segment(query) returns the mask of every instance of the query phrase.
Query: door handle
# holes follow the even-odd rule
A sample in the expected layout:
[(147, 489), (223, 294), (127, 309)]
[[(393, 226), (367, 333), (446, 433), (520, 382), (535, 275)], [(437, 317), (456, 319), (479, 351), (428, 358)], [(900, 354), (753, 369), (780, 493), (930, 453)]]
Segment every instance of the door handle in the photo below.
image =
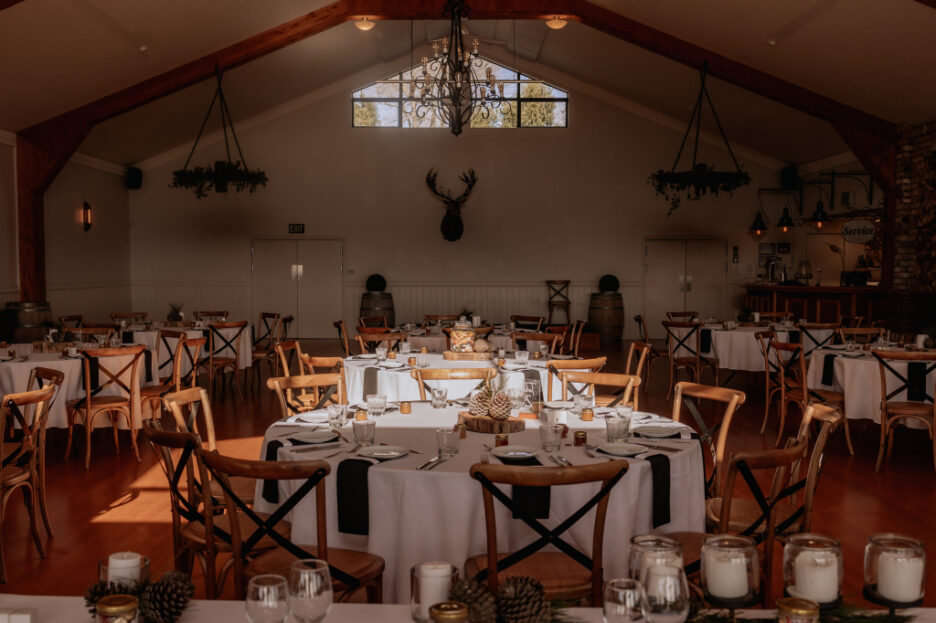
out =
[(692, 282), (693, 278), (690, 274), (686, 279), (686, 291), (691, 293), (692, 289)]
[(685, 292), (686, 290), (686, 282), (685, 275), (683, 274), (679, 274), (678, 279), (679, 287), (679, 291), (681, 292)]
[(291, 264), (290, 266), (291, 280), (296, 280), (297, 278), (297, 265), (295, 264)]
[(297, 268), (297, 273), (298, 277), (297, 278), (298, 280), (302, 280), (303, 276), (303, 265), (298, 263)]

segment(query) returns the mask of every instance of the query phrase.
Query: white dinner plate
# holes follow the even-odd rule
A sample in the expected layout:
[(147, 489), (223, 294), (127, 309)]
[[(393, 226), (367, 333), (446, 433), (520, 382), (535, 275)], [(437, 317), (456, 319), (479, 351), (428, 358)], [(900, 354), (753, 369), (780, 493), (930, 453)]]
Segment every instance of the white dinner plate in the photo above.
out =
[(402, 457), (408, 454), (409, 450), (405, 447), (393, 445), (377, 445), (373, 446), (368, 446), (360, 448), (356, 453), (360, 456), (382, 460), (390, 460)]
[(551, 354), (547, 356), (549, 359), (560, 360), (570, 360), (575, 359), (575, 355), (563, 354)]
[(536, 447), (520, 445), (508, 445), (504, 446), (494, 447), (491, 451), (492, 454), (501, 459), (506, 460), (525, 460), (534, 457), (538, 451)]
[(520, 370), (530, 366), (527, 365), (511, 362), (505, 362), (502, 367), (507, 370)]
[(289, 436), (291, 438), (307, 443), (315, 444), (326, 443), (333, 441), (339, 437), (337, 432), (329, 430), (319, 431), (300, 432)]
[(363, 353), (365, 354), (361, 354), (353, 356), (352, 359), (376, 359), (377, 355), (374, 353)]
[(328, 421), (328, 414), (326, 410), (321, 409), (301, 413), (294, 416), (290, 419), (293, 421), (312, 423), (324, 423)]
[(384, 368), (402, 368), (405, 364), (404, 362), (396, 360), (387, 360), (378, 365)]
[(546, 408), (555, 409), (571, 409), (574, 405), (574, 401), (547, 401), (543, 403)]
[(679, 428), (667, 426), (655, 425), (645, 425), (633, 429), (632, 432), (650, 438), (666, 438), (680, 433)]
[(603, 443), (597, 449), (609, 455), (624, 457), (632, 457), (650, 450), (647, 446), (630, 443)]

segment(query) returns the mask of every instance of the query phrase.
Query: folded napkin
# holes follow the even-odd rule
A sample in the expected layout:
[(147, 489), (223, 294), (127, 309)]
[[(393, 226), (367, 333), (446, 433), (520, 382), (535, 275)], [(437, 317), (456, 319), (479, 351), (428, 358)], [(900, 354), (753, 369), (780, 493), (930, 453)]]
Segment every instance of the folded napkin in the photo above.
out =
[(907, 386), (907, 400), (910, 401), (922, 402), (927, 401), (926, 382), (926, 362), (908, 362)]
[(144, 356), (145, 370), (145, 378), (147, 383), (152, 382), (152, 358), (153, 354), (151, 350), (147, 349), (143, 351)]
[[(92, 392), (96, 392), (99, 388), (99, 375), (98, 358), (94, 357), (88, 357), (89, 363), (89, 368), (90, 384)], [(82, 365), (82, 387), (85, 387), (84, 369), (85, 370), (83, 363)]]
[[(540, 519), (548, 519), (550, 509), (550, 487), (513, 486), (511, 496), (515, 504), (523, 508), (535, 518)], [(522, 460), (502, 461), (500, 462), (510, 465), (533, 466), (542, 466), (541, 462), (534, 457)], [(513, 518), (520, 518), (515, 512)]]
[(669, 523), (671, 518), (670, 511), (670, 496), (671, 490), (670, 461), (669, 457), (663, 454), (655, 454), (645, 457), (651, 466), (653, 499), (652, 508), (652, 524), (653, 528)]
[(336, 475), (338, 526), (339, 532), (350, 534), (367, 535), (369, 531), (369, 509), (367, 471), (377, 462), (360, 458), (350, 458), (339, 462)]
[(365, 398), (370, 394), (376, 394), (378, 386), (378, 375), (380, 368), (376, 366), (371, 366), (364, 369), (363, 392)]
[[(277, 480), (264, 480), (262, 488), (262, 496), (264, 500), (270, 503), (275, 504), (279, 503), (279, 492)], [(272, 440), (268, 443), (264, 459), (267, 461), (276, 461), (278, 458), (278, 450), (285, 445), (281, 440)], [(289, 438), (290, 445), (313, 445), (309, 442), (305, 442), (299, 439)]]
[(799, 330), (788, 330), (788, 343), (801, 343), (801, 334)]
[(831, 386), (834, 381), (834, 364), (836, 356), (835, 354), (825, 354), (823, 358), (822, 385)]
[(701, 353), (707, 353), (711, 351), (712, 343), (712, 330), (704, 328), (700, 330), (700, 349)]
[(651, 439), (682, 439), (682, 434), (679, 430), (672, 435), (667, 436), (663, 437), (657, 436), (645, 436), (638, 432), (633, 433), (634, 437), (640, 438)]
[(127, 344), (134, 344), (134, 331), (123, 331), (122, 334), (122, 343)]

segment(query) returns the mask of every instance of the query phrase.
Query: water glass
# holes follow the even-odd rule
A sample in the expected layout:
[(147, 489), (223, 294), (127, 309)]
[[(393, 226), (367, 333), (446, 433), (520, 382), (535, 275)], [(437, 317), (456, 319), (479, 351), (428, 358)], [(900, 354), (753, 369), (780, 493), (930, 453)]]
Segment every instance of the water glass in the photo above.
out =
[(510, 388), (505, 391), (511, 402), (511, 408), (516, 410), (522, 408), (524, 404), (524, 397), (525, 393), (523, 388)]
[(375, 438), (376, 422), (372, 420), (355, 420), (352, 424), (354, 439), (356, 444), (361, 447), (365, 447), (374, 445)]
[(380, 344), (375, 348), (375, 352), (378, 362), (381, 362), (385, 360), (387, 356), (388, 350), (387, 346), (384, 344)]
[(309, 559), (296, 561), (290, 569), (288, 585), (288, 601), (290, 614), (300, 623), (317, 623), (323, 620), (328, 613), (333, 600), (333, 592), (328, 564), (324, 561), (316, 559)]
[(246, 608), (247, 618), (252, 623), (283, 623), (288, 615), (287, 594), (287, 581), (284, 576), (273, 574), (265, 574), (252, 577), (247, 585)]
[(559, 449), (561, 441), (563, 428), (563, 424), (547, 423), (542, 423), (539, 428), (540, 437), (542, 445), (544, 451), (549, 452), (554, 452)]
[(573, 394), (573, 409), (580, 415), (583, 408), (593, 407), (594, 399), (593, 397), (584, 393), (579, 394)]
[(405, 355), (411, 352), (412, 345), (408, 342), (404, 341), (399, 344), (399, 349), (401, 354)]
[(460, 431), (455, 428), (440, 428), (436, 430), (438, 446), (438, 453), (440, 458), (447, 459), (455, 456), (458, 452), (458, 448), (460, 435)]
[(416, 354), (417, 364), (417, 368), (429, 368), (429, 358), (427, 354), (423, 353)]
[(646, 606), (646, 595), (640, 582), (632, 579), (613, 579), (606, 584), (604, 595), (603, 610), (605, 623), (630, 623), (638, 621), (643, 617), (643, 611)]
[(447, 388), (431, 388), (431, 406), (436, 409), (446, 408), (447, 404)]
[(385, 413), (387, 400), (385, 395), (377, 394), (367, 395), (367, 409), (369, 417), (380, 417)]
[(623, 443), (627, 441), (630, 424), (630, 420), (616, 415), (610, 415), (605, 418), (607, 437), (608, 443)]
[(660, 565), (651, 567), (647, 571), (647, 577), (645, 589), (646, 597), (644, 615), (648, 623), (682, 623), (688, 617), (690, 600), (690, 595), (685, 574), (682, 567)]
[(545, 343), (540, 343), (538, 346), (538, 350), (541, 356), (544, 360), (548, 357), (549, 353), (549, 345)]
[(339, 433), (346, 420), (347, 405), (337, 404), (333, 404), (331, 405), (327, 405), (328, 421), (331, 430)]
[(523, 366), (527, 365), (529, 361), (529, 351), (518, 350), (514, 352), (514, 357), (517, 364)]
[(619, 417), (623, 417), (629, 420), (633, 417), (633, 405), (617, 405), (615, 408), (616, 413)]

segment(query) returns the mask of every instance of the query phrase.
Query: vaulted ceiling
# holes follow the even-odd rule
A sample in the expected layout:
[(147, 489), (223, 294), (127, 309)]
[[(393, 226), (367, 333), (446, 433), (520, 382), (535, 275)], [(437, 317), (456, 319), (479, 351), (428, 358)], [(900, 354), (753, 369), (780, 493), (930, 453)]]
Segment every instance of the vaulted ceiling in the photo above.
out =
[[(738, 0), (600, 0), (596, 3), (643, 23), (859, 109), (897, 123), (915, 123), (936, 119), (936, 10), (914, 0), (786, 0), (782, 2), (742, 2)], [(327, 0), (23, 0), (0, 12), (0, 128), (17, 131), (328, 4)], [(538, 21), (471, 21), (467, 25), (491, 57), (508, 64), (514, 57), (531, 69), (566, 76), (678, 119), (686, 119), (699, 84), (694, 70), (578, 23), (554, 33)], [(385, 22), (365, 33), (346, 23), (226, 73), (225, 86), (235, 120), (246, 118), (384, 63), (402, 60), (410, 51), (410, 22)], [(714, 79), (709, 86), (731, 141), (788, 162), (803, 163), (847, 150), (832, 127), (805, 114)], [(79, 150), (118, 163), (130, 164), (192, 140), (214, 87), (209, 80), (98, 125)], [(417, 47), (443, 33), (446, 24), (416, 21), (412, 28)]]

